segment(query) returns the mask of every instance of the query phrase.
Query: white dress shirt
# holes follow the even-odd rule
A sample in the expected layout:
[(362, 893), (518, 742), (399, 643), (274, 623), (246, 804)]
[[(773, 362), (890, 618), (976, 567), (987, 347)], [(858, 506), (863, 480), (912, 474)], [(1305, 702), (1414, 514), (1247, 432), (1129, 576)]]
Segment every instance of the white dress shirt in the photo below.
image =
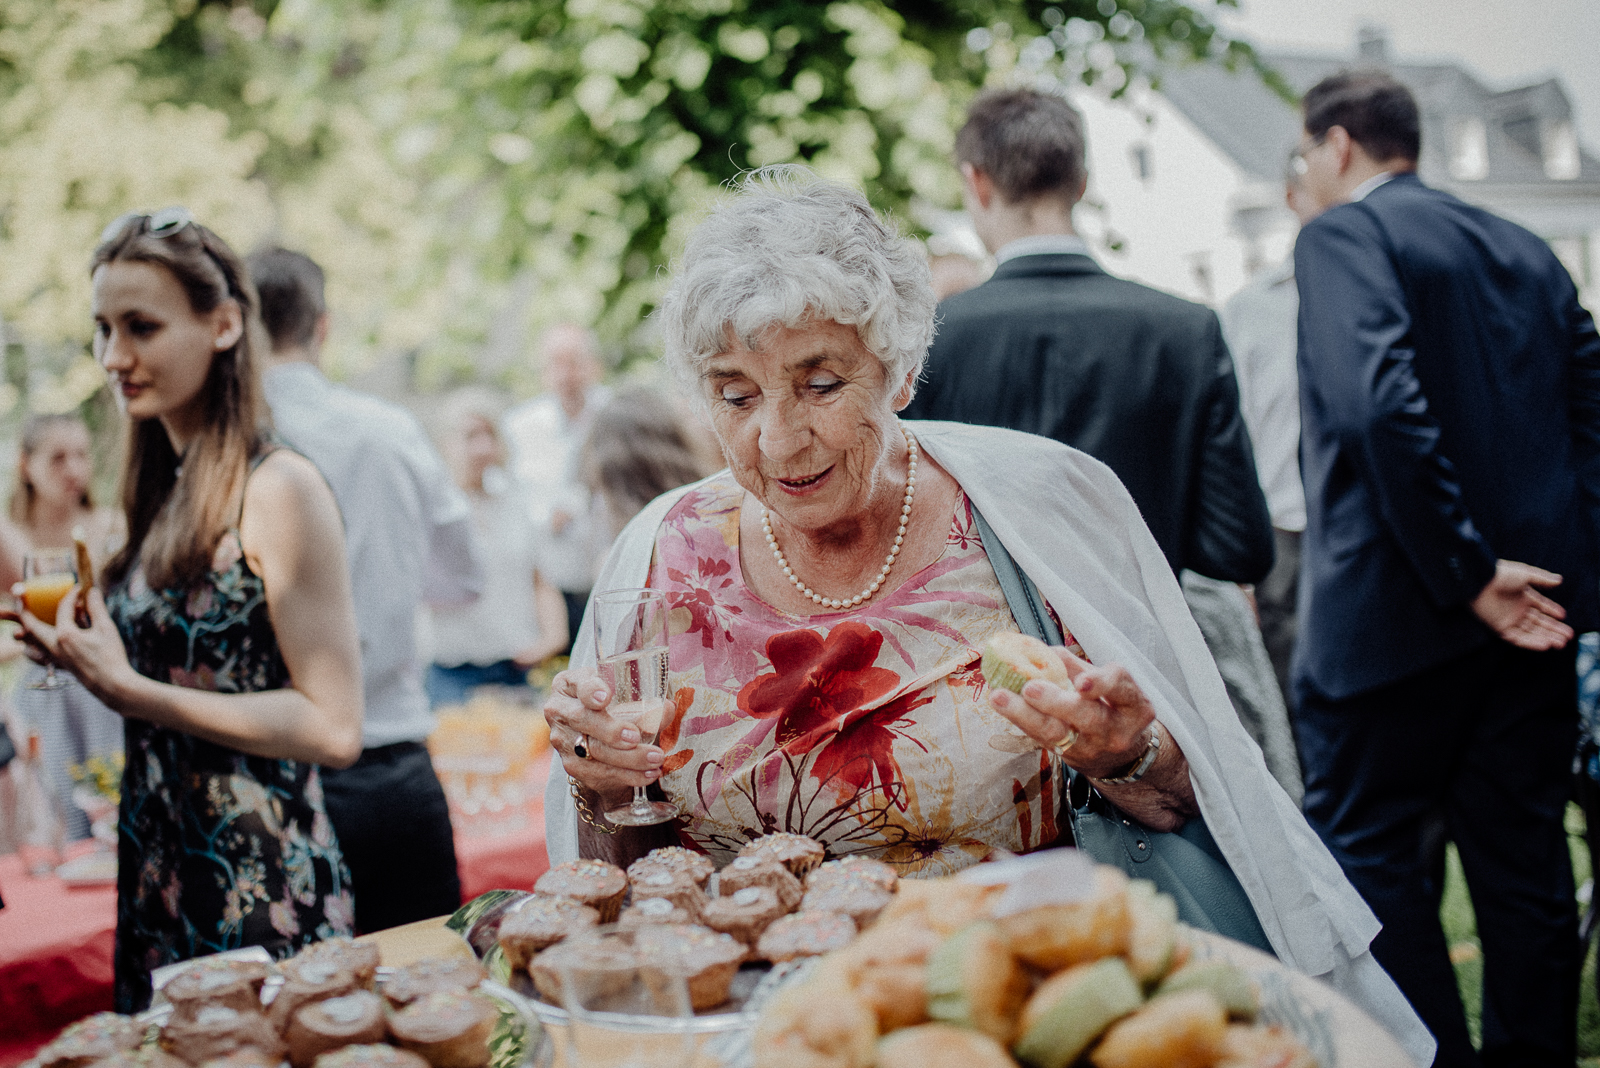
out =
[(1395, 172), (1385, 171), (1370, 177), (1352, 190), (1348, 198), (1348, 202), (1353, 203), (1363, 200), (1372, 192), (1395, 177)]
[(541, 633), (536, 611), (533, 581), (538, 564), (538, 539), (524, 503), (511, 489), (503, 475), (498, 480), (486, 480), (486, 493), (469, 495), (475, 529), (484, 552), (484, 586), (481, 596), (472, 603), (454, 606), (430, 606), (428, 613), (433, 663), (448, 667), (470, 664), (486, 666), (513, 658), (538, 644)]
[[(597, 560), (596, 546), (605, 542), (605, 532), (595, 530), (591, 522), (589, 494), (577, 474), (578, 453), (593, 415), (611, 396), (606, 386), (594, 386), (586, 395), (584, 407), (576, 418), (568, 418), (558, 398), (552, 394), (539, 395), (509, 410), (502, 419), (502, 433), (509, 448), (511, 473), (522, 493), (541, 540), (541, 568), (546, 580), (565, 592), (586, 593), (592, 586)], [(558, 533), (554, 528), (551, 516), (558, 510), (570, 517)]]
[(1060, 234), (1029, 235), (1013, 240), (1000, 248), (995, 254), (997, 265), (1022, 256), (1074, 254), (1091, 255), (1088, 245), (1077, 235)]
[(295, 362), (268, 367), (262, 380), (279, 436), (319, 467), (342, 511), (361, 649), (365, 700), (364, 749), (427, 738), (434, 723), (423, 687), (415, 636), (415, 617), (422, 602), (461, 603), (474, 599), (482, 588), (480, 557), (472, 527), (470, 506), (416, 419), (404, 408), (332, 383), (309, 363)]
[(1306, 506), (1299, 464), (1300, 416), (1297, 365), (1297, 334), (1298, 298), (1292, 255), (1276, 268), (1268, 269), (1227, 302), (1220, 315), (1225, 338), (1233, 357), (1243, 416), (1250, 433), (1258, 474), (1275, 528), (1300, 533), (1306, 526)]

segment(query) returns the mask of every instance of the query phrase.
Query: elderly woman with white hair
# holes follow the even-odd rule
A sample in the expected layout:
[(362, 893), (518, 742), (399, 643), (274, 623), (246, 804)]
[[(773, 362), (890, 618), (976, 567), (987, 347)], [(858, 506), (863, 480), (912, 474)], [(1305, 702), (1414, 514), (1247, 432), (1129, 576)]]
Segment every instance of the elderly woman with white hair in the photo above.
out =
[[(1266, 942), (1287, 963), (1337, 983), (1422, 1054), (1432, 1042), (1367, 949), (1379, 926), (1268, 770), (1239, 723), (1171, 571), (1130, 497), (1105, 465), (1054, 441), (1010, 431), (896, 418), (911, 397), (934, 327), (934, 299), (925, 261), (853, 191), (792, 168), (754, 174), (692, 234), (660, 312), (668, 362), (708, 416), (730, 468), (654, 501), (621, 534), (595, 589), (648, 586), (664, 592), (670, 609), (670, 710), (654, 746), (606, 711), (610, 694), (595, 668), (589, 617), (571, 669), (558, 676), (546, 709), (561, 762), (546, 803), (551, 860), (597, 855), (624, 864), (656, 845), (676, 842), (725, 862), (745, 841), (776, 830), (811, 835), (835, 855), (870, 854), (908, 875), (952, 873), (998, 851), (1021, 853), (1058, 843), (1068, 823), (1067, 769), (1123, 812), (1155, 830), (1172, 830), (1201, 815), (1248, 898)], [(1034, 584), (1064, 636), (1059, 654), (1075, 684), (1029, 683), (1020, 695), (986, 688), (978, 660), (988, 638), (1020, 629), (998, 572), (1001, 555)], [(644, 784), (659, 784), (683, 815), (663, 828), (610, 827), (600, 814)]]

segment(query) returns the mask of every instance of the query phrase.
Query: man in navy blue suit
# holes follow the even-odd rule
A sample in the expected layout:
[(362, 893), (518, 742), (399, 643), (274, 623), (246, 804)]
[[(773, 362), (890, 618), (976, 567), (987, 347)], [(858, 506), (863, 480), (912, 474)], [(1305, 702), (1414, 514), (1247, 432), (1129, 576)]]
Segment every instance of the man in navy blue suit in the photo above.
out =
[[(1422, 184), (1414, 173), (1420, 142), (1417, 106), (1405, 87), (1379, 71), (1329, 77), (1306, 94), (1300, 159), (1306, 188), (1327, 211), (1301, 231), (1294, 256), (1301, 301), (1298, 356), (1303, 424), (1301, 458), (1308, 507), (1294, 684), (1306, 781), (1305, 811), (1385, 925), (1372, 949), (1436, 1035), (1439, 1065), (1564, 1065), (1574, 1063), (1579, 949), (1571, 868), (1562, 823), (1577, 727), (1573, 632), (1600, 625), (1596, 554), (1600, 531), (1600, 340), (1567, 272), (1541, 240), (1519, 227)], [(1458, 846), (1474, 905), (1485, 962), (1482, 1056), (1472, 1049), (1439, 917), (1444, 835)]]

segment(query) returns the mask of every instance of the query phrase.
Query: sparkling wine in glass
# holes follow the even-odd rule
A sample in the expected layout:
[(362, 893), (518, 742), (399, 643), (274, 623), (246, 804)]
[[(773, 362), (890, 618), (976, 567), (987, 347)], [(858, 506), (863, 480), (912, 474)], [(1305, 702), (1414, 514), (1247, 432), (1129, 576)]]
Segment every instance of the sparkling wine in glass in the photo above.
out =
[[(55, 625), (59, 604), (77, 581), (74, 551), (65, 549), (46, 549), (27, 552), (23, 560), (23, 605), (32, 615), (51, 626)], [(53, 663), (48, 663), (45, 677), (28, 684), (29, 688), (45, 690), (60, 689), (66, 685), (65, 681), (58, 677)]]
[[(648, 589), (622, 589), (603, 592), (594, 597), (596, 649), (600, 672), (612, 692), (608, 714), (631, 725), (640, 732), (642, 745), (655, 743), (668, 702), (667, 605), (661, 592)], [(606, 820), (622, 826), (643, 826), (665, 822), (679, 816), (675, 804), (650, 801), (643, 787), (635, 787), (631, 804), (604, 812)]]

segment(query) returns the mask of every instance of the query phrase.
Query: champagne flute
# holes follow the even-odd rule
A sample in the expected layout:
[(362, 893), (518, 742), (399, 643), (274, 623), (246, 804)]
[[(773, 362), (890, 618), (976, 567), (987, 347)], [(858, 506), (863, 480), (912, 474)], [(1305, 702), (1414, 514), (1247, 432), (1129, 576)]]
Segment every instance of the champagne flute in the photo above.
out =
[(559, 969), (563, 1007), (567, 1010), (566, 1065), (570, 1068), (685, 1068), (694, 1057), (696, 1042), (689, 1026), (693, 1013), (685, 976), (670, 955), (665, 956), (643, 943), (638, 930), (605, 925), (569, 938)]
[[(23, 606), (32, 614), (46, 624), (55, 625), (59, 604), (77, 581), (74, 551), (66, 549), (44, 549), (27, 552), (23, 560)], [(54, 662), (47, 664), (45, 677), (28, 684), (29, 688), (43, 690), (62, 689), (67, 683), (57, 676)]]
[[(659, 733), (667, 702), (668, 668), (667, 607), (661, 592), (648, 589), (618, 589), (596, 594), (593, 601), (597, 658), (600, 670), (611, 691), (610, 715), (635, 727), (640, 733), (640, 745), (651, 745)], [(643, 787), (635, 787), (631, 804), (604, 812), (605, 819), (616, 825), (641, 826), (663, 823), (679, 816), (675, 804), (650, 801)]]

